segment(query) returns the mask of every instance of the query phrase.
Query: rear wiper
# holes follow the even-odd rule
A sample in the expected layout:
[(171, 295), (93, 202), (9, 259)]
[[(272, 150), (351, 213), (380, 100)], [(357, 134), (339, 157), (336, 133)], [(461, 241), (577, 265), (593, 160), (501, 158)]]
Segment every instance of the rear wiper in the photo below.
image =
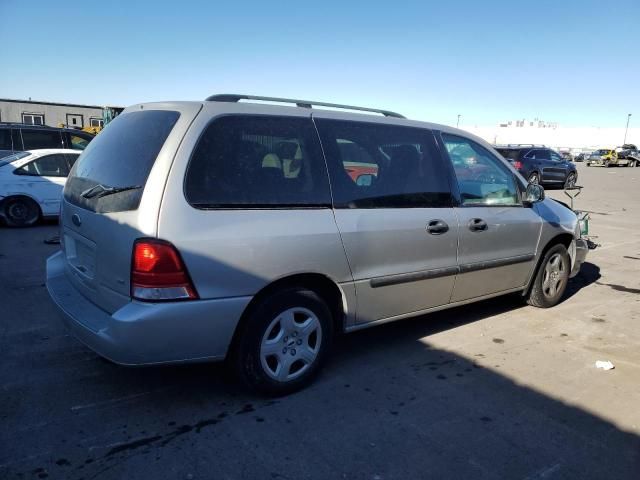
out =
[(81, 193), (81, 196), (85, 198), (93, 198), (95, 197), (100, 198), (109, 195), (121, 192), (130, 190), (134, 190), (142, 188), (142, 186), (137, 185), (121, 187), (115, 187), (107, 186), (100, 184), (98, 184), (86, 190)]

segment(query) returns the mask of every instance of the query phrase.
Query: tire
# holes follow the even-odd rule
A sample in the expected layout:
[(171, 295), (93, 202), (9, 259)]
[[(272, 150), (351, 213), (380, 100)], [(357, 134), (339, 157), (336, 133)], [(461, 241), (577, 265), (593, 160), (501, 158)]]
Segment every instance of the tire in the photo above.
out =
[(3, 210), (6, 224), (11, 227), (26, 227), (34, 225), (40, 219), (40, 209), (37, 203), (28, 197), (9, 197), (3, 203)]
[(604, 163), (604, 167), (608, 168), (612, 166), (610, 161), (609, 160), (605, 160)]
[(538, 184), (540, 183), (540, 178), (538, 172), (533, 172), (529, 175), (528, 180), (529, 183)]
[(565, 181), (564, 186), (565, 189), (568, 188), (575, 186), (577, 178), (577, 176), (574, 172), (570, 172)]
[(237, 334), (231, 357), (235, 372), (242, 384), (250, 390), (274, 396), (285, 395), (304, 388), (317, 376), (330, 352), (333, 336), (333, 320), (329, 307), (315, 292), (301, 288), (287, 288), (268, 297), (251, 309)]
[(566, 247), (561, 244), (556, 244), (548, 250), (539, 265), (537, 273), (527, 299), (527, 304), (540, 308), (549, 308), (558, 304), (564, 295), (568, 283), (570, 272), (570, 259)]

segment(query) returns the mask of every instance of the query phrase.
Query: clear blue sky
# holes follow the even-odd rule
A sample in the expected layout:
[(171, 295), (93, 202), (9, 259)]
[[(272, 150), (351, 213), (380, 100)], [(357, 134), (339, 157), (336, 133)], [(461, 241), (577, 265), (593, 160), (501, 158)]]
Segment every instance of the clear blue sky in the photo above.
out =
[(329, 101), (392, 109), (418, 119), (455, 125), (457, 113), (462, 115), (462, 125), (489, 125), (508, 119), (537, 117), (569, 126), (624, 126), (627, 113), (633, 113), (631, 125), (640, 124), (640, 0), (598, 1), (587, 0), (391, 2), (314, 0), (245, 2), (207, 1), (79, 1), (73, 2), (0, 0), (0, 66), (0, 97), (27, 98), (78, 103), (127, 105), (143, 101), (201, 99), (212, 93), (246, 93)]

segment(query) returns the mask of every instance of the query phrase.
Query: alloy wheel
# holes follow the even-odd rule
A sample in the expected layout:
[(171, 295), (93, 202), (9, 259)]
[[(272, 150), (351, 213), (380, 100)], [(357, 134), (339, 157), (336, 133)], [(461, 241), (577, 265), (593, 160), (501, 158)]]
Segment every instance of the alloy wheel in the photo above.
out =
[(565, 281), (566, 283), (565, 266), (562, 257), (558, 252), (550, 257), (544, 269), (544, 274), (542, 284), (542, 291), (547, 298), (554, 298), (561, 290)]

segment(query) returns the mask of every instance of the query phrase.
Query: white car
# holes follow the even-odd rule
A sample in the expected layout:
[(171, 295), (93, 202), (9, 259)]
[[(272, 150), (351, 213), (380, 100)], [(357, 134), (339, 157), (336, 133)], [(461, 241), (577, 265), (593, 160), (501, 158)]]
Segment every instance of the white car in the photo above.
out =
[(59, 214), (62, 192), (71, 168), (81, 152), (69, 149), (42, 149), (18, 152), (0, 159), (0, 215), (8, 226), (31, 226), (43, 217), (55, 217)]

